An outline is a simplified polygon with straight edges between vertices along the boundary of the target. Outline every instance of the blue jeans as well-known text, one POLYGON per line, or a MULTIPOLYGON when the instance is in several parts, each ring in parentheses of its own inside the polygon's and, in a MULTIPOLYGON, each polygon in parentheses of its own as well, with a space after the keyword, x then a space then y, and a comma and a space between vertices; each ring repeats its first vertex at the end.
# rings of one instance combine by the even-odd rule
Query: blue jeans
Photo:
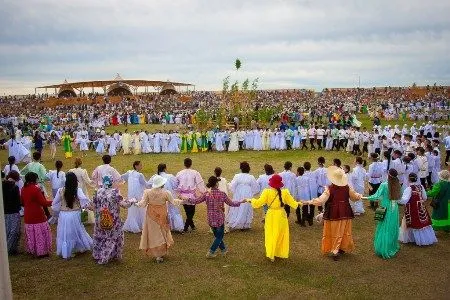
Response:
POLYGON ((224 225, 223 225, 219 227, 211 227, 215 238, 211 246, 210 250, 213 254, 219 247, 223 252, 226 249, 223 241, 224 233, 224 225))

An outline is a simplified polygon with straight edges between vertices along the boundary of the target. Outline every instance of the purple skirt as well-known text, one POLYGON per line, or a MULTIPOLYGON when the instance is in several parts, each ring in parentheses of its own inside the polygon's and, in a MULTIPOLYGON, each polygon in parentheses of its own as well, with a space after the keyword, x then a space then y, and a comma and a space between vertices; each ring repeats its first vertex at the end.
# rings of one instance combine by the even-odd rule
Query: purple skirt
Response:
POLYGON ((42 223, 34 224, 25 224, 26 242, 26 246, 27 252, 31 254, 36 256, 40 256, 49 255, 52 249, 52 239, 51 230, 47 221, 42 223))

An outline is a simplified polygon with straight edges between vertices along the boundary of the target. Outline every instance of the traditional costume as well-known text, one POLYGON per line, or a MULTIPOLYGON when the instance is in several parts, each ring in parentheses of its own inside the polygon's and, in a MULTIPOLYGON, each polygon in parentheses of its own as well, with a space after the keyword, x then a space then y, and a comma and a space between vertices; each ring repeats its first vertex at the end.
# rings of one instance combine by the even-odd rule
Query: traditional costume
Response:
POLYGON ((430 198, 433 198, 432 203, 433 208, 432 217, 432 225, 434 230, 442 230, 448 232, 450 231, 450 192, 449 171, 444 170, 439 173, 439 181, 435 184, 433 186, 432 190, 427 192, 427 196, 430 198))

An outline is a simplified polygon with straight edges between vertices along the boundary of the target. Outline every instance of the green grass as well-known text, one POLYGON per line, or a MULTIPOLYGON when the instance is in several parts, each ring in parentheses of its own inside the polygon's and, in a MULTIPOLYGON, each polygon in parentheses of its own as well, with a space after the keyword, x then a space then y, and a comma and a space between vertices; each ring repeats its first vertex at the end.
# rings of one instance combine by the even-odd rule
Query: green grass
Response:
MULTIPOLYGON (((372 242, 375 225, 371 211, 353 221, 353 235, 357 249, 353 254, 344 256, 340 262, 334 262, 320 253, 321 226, 316 225, 306 228, 299 228, 294 222, 294 215, 290 219, 291 241, 289 259, 270 262, 264 256, 264 235, 261 210, 255 210, 252 230, 245 232, 235 232, 225 235, 225 242, 231 251, 226 258, 220 257, 213 260, 206 260, 205 255, 213 237, 208 231, 204 205, 199 205, 195 220, 198 228, 196 232, 184 235, 174 234, 175 243, 165 263, 157 264, 138 250, 140 235, 125 233, 124 260, 103 266, 96 265, 88 252, 67 261, 53 255, 49 258, 38 260, 24 254, 10 258, 10 268, 14 299, 125 299, 140 299, 161 298, 165 299, 258 298, 303 298, 307 299, 340 298, 377 299, 386 298, 443 299, 447 297, 450 290, 448 283, 448 263, 450 259, 450 235, 438 233, 439 244, 429 247, 419 247, 403 244, 397 257, 388 261, 382 260, 374 255, 372 242)), ((208 177, 216 166, 221 166, 225 177, 230 180, 238 170, 240 160, 248 160, 255 176, 261 174, 263 165, 269 162, 280 172, 286 159, 292 161, 296 167, 306 161, 314 163, 319 155, 326 156, 327 163, 337 156, 346 164, 352 164, 354 157, 342 152, 276 151, 269 152, 203 153, 189 155, 193 160, 195 169, 199 170, 204 178, 208 177)), ((133 160, 141 160, 145 166, 143 172, 147 178, 155 173, 157 164, 163 162, 168 164, 169 172, 175 173, 182 168, 183 154, 149 154, 136 156, 115 156, 112 163, 121 173, 130 170, 133 160)), ((101 158, 90 151, 83 164, 90 174, 94 167, 100 164, 101 158)), ((64 161, 64 171, 72 167, 73 159, 64 160, 61 148, 57 158, 64 161)), ((48 152, 44 151, 43 163, 48 169, 52 169, 53 162, 48 159, 48 152)), ((0 162, 6 162, 7 151, 0 151, 0 162)), ((126 184, 121 191, 126 196, 126 184)), ((87 230, 92 233, 92 226, 87 226, 87 230)), ((123 218, 127 215, 124 209, 123 218)))

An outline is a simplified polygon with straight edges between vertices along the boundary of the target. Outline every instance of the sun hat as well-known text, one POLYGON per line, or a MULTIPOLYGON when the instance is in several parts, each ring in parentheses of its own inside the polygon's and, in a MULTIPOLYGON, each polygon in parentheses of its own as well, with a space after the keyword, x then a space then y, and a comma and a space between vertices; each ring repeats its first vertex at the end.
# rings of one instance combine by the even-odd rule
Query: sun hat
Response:
POLYGON ((282 177, 280 175, 276 174, 269 179, 269 186, 273 188, 278 189, 282 188, 284 185, 282 181, 282 177))
POLYGON ((348 184, 348 180, 344 170, 338 167, 335 166, 331 166, 327 168, 327 176, 331 183, 332 183, 337 186, 345 186, 348 184))
POLYGON ((449 181, 450 177, 450 172, 447 170, 443 170, 439 172, 439 178, 440 180, 449 181))
POLYGON ((153 179, 152 188, 159 188, 165 185, 167 181, 167 179, 159 175, 155 175, 153 179))

